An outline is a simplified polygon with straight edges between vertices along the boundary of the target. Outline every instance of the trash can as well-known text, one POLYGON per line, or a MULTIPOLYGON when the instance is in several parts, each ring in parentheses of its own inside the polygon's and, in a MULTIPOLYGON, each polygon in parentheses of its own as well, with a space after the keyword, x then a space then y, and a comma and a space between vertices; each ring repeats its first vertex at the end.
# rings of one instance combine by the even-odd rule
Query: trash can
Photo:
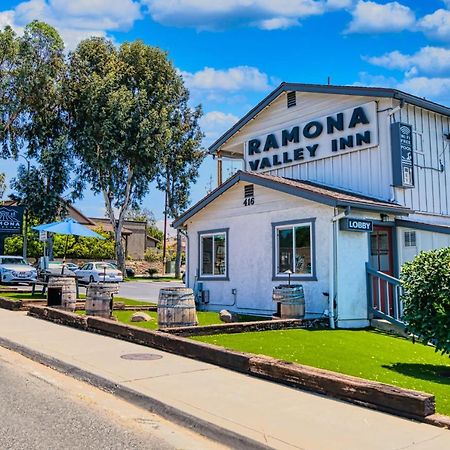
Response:
POLYGON ((167 274, 171 274, 175 273, 175 261, 166 261, 165 273, 167 274))

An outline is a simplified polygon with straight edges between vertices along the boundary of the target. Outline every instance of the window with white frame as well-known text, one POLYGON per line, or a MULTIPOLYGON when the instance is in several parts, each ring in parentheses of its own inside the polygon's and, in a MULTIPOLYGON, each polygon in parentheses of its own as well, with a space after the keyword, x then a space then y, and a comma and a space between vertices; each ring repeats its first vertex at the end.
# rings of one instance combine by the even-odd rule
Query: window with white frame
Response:
POLYGON ((312 276, 313 272, 313 259, 312 222, 290 225, 284 225, 275 227, 276 276, 283 276, 287 270, 291 271, 293 275, 306 276, 312 276))
POLYGON ((404 234, 404 246, 407 247, 416 247, 416 232, 414 231, 405 231, 404 234))
POLYGON ((227 277, 227 234, 225 231, 221 232, 208 233, 200 234, 200 276, 217 277, 227 277))

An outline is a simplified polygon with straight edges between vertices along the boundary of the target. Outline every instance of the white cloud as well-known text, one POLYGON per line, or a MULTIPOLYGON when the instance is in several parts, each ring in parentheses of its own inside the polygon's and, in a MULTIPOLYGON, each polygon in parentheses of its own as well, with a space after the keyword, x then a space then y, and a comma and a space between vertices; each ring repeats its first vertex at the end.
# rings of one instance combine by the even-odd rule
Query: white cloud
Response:
POLYGON ((391 69, 407 70, 410 76, 419 73, 436 74, 450 72, 450 49, 439 47, 428 46, 421 49, 412 55, 404 54, 398 51, 392 51, 381 56, 369 57, 364 57, 365 60, 374 65, 391 69))
POLYGON ((14 10, 9 10, 1 12, 0 13, 0 29, 2 29, 7 26, 9 26, 13 27, 16 31, 16 32, 21 33, 23 29, 24 28, 17 25, 16 25, 14 20, 15 16, 14 10))
POLYGON ((351 11, 352 19, 346 31, 348 33, 374 33, 397 32, 414 27, 415 21, 415 14, 410 8, 397 2, 390 2, 385 4, 381 4, 371 1, 367 1, 359 0, 354 9, 351 11))
POLYGON ((200 0, 142 0, 148 7, 149 13, 155 21, 164 25, 193 27, 200 30, 215 30, 237 25, 254 26, 264 29, 269 30, 297 25, 300 18, 323 14, 328 9, 341 8, 348 5, 350 0, 309 0, 214 0, 210 1, 200 0))
POLYGON ((299 25, 299 22, 295 19, 288 18, 284 17, 278 17, 269 19, 258 22, 257 25, 260 29, 267 30, 286 29, 295 26, 299 25))
POLYGON ((350 8, 355 0, 327 0, 326 5, 329 9, 339 9, 350 8))
POLYGON ((354 85, 365 86, 388 87, 399 89, 403 91, 441 104, 448 105, 450 102, 450 77, 440 77, 414 76, 406 77, 401 80, 399 80, 394 77, 387 77, 383 75, 373 75, 366 72, 361 72, 359 75, 359 81, 354 85))
MULTIPOLYGON (((436 38, 442 40, 450 40, 450 10, 439 9, 431 14, 425 16, 418 21, 418 28, 431 37, 436 38)), ((446 3, 450 9, 450 1, 446 3)))
POLYGON ((270 81, 268 75, 262 72, 258 68, 247 66, 238 66, 223 70, 206 67, 204 69, 194 73, 183 71, 181 73, 188 88, 191 89, 205 91, 217 91, 236 92, 241 90, 260 91, 264 91, 269 90, 272 86, 270 81))
POLYGON ((203 116, 200 120, 200 125, 205 135, 204 141, 204 145, 208 146, 224 133, 228 129, 240 119, 238 117, 230 113, 226 113, 219 111, 210 111, 203 116))
POLYGON ((0 13, 0 24, 7 23, 19 32, 27 24, 36 19, 44 21, 57 28, 69 49, 74 48, 81 39, 93 36, 105 36, 108 31, 129 29, 141 16, 141 6, 137 1, 131 0, 78 0, 74 1, 58 0, 29 0, 18 4, 14 10, 5 11, 0 13))
POLYGON ((448 104, 450 97, 450 77, 426 77, 413 77, 403 80, 397 85, 398 89, 402 90, 415 95, 436 101, 441 103, 448 104))

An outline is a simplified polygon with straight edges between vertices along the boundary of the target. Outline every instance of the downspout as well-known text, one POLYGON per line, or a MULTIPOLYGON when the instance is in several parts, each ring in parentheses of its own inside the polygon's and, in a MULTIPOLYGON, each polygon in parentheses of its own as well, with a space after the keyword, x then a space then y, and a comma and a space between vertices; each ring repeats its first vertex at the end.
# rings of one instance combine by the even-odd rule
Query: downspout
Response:
POLYGON ((332 232, 332 253, 331 257, 332 263, 332 268, 330 276, 330 284, 329 307, 329 312, 330 328, 335 329, 335 312, 334 303, 337 299, 338 271, 337 265, 338 239, 338 221, 342 218, 346 217, 350 212, 350 207, 347 207, 344 211, 336 215, 331 219, 332 225, 331 234, 332 232))
POLYGON ((186 252, 185 259, 186 263, 185 278, 185 283, 186 287, 189 287, 189 250, 190 246, 189 245, 189 236, 187 232, 187 226, 185 229, 181 228, 180 229, 180 233, 185 236, 186 240, 186 252))

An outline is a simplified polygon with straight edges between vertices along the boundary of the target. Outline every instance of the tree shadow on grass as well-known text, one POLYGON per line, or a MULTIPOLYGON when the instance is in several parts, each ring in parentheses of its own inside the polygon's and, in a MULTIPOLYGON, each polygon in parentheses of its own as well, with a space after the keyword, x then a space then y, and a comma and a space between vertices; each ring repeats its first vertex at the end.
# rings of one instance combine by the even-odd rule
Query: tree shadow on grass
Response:
POLYGON ((410 377, 417 378, 428 381, 437 382, 435 383, 450 385, 450 366, 444 365, 423 364, 415 363, 395 363, 390 365, 383 365, 382 367, 410 377))

